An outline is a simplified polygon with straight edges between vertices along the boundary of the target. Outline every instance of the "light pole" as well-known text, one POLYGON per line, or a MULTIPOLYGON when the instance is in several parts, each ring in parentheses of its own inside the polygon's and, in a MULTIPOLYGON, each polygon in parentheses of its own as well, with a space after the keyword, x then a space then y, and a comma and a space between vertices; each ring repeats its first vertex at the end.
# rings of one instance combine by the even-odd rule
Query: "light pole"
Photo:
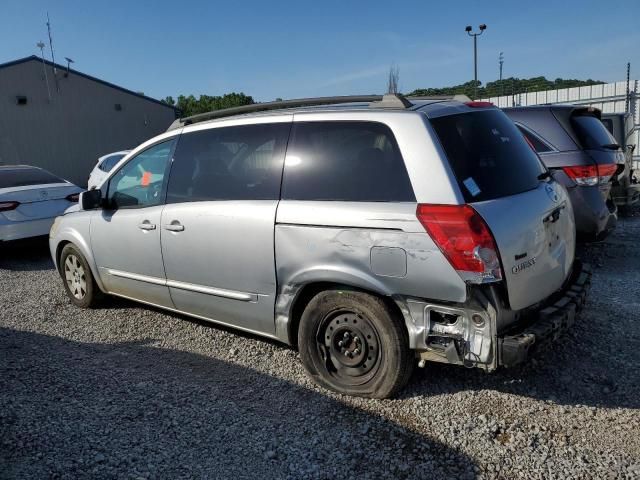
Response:
POLYGON ((466 26, 465 30, 469 36, 473 37, 474 53, 474 78, 475 82, 474 87, 474 99, 477 99, 477 87, 478 83, 477 68, 477 37, 481 35, 487 27, 486 24, 480 24, 479 27, 479 33, 472 33, 472 26, 466 26))
POLYGON ((499 57, 499 76, 501 92, 501 95, 504 95, 504 88, 502 80, 503 80, 503 69, 504 57, 503 52, 500 52, 499 57))

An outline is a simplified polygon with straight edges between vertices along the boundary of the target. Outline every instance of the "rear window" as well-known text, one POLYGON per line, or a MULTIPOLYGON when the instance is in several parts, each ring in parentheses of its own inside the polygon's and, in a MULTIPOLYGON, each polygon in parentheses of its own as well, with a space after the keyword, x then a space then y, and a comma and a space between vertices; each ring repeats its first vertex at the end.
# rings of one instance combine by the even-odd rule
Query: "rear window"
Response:
POLYGON ((1 169, 0 167, 0 188, 8 188, 43 184, 64 183, 65 181, 44 170, 36 168, 17 168, 1 169))
POLYGON ((456 177, 466 202, 475 202, 493 199, 520 193, 536 188, 539 181, 537 177, 545 170, 537 156, 526 142, 522 134, 511 120, 502 112, 496 109, 459 114, 430 119, 456 177))
POLYGON ((333 121, 331 122, 303 122, 294 124, 294 128, 287 152, 282 193, 282 198, 294 200, 316 200, 366 202, 413 202, 415 198, 403 160, 392 132, 386 125, 376 122, 350 121, 333 121))
POLYGON ((574 130, 578 137, 581 143, 585 149, 600 149, 607 146, 616 145, 617 141, 609 132, 601 121, 596 117, 589 115, 573 116, 571 120, 574 130))

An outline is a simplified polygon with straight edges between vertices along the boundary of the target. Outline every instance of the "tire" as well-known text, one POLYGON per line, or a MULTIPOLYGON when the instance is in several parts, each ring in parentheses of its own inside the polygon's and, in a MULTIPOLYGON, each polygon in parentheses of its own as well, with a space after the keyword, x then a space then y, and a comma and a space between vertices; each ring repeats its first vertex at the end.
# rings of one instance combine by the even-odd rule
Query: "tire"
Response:
POLYGON ((348 290, 326 290, 313 297, 302 314, 298 335, 298 344, 302 362, 310 378, 320 386, 339 393, 370 398, 390 398, 405 386, 411 375, 414 365, 414 356, 409 347, 408 335, 404 321, 379 298, 367 293, 348 290))
POLYGON ((60 274, 62 278, 66 293, 73 304, 82 308, 91 308, 96 306, 102 298, 102 293, 96 283, 88 263, 85 258, 76 246, 72 244, 67 244, 62 250, 59 263, 60 274))

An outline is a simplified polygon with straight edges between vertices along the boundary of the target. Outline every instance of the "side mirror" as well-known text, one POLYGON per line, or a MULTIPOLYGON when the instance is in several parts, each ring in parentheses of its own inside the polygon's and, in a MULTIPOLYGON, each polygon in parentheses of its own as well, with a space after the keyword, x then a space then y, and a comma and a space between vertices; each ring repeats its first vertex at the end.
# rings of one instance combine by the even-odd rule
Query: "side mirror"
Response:
POLYGON ((103 207, 102 206, 102 199, 101 190, 97 189, 86 191, 81 193, 79 201, 82 210, 91 210, 103 207))

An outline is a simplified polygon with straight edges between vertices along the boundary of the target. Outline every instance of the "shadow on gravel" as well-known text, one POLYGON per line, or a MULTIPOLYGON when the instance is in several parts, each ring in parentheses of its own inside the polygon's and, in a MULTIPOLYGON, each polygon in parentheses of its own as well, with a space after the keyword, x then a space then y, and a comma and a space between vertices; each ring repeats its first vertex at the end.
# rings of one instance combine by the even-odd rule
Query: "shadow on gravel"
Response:
MULTIPOLYGON (((399 395, 400 399, 422 396, 427 397, 464 391, 490 390, 538 399, 560 405, 573 406, 581 405, 608 408, 627 408, 640 409, 640 386, 633 380, 638 375, 640 363, 640 344, 629 342, 628 331, 601 324, 589 326, 589 322, 596 318, 602 306, 589 304, 590 313, 583 312, 581 319, 560 341, 537 353, 528 363, 516 368, 504 369, 488 374, 478 369, 467 369, 460 367, 429 362, 424 370, 417 369, 408 385, 399 395)), ((173 318, 228 332, 236 336, 272 344, 283 349, 293 349, 277 341, 202 320, 116 297, 108 297, 99 308, 131 310, 133 316, 139 308, 151 310, 173 318)))
POLYGON ((359 478, 473 478, 474 461, 432 439, 299 386, 249 369, 204 356, 154 347, 143 343, 99 344, 74 342, 54 337, 0 328, 0 463, 7 478, 75 478, 79 477, 116 478, 343 478, 353 472, 359 478))
POLYGON ((14 271, 31 271, 50 270, 54 268, 49 249, 48 241, 48 237, 37 237, 28 239, 5 242, 0 242, 0 269, 4 269, 14 271))

